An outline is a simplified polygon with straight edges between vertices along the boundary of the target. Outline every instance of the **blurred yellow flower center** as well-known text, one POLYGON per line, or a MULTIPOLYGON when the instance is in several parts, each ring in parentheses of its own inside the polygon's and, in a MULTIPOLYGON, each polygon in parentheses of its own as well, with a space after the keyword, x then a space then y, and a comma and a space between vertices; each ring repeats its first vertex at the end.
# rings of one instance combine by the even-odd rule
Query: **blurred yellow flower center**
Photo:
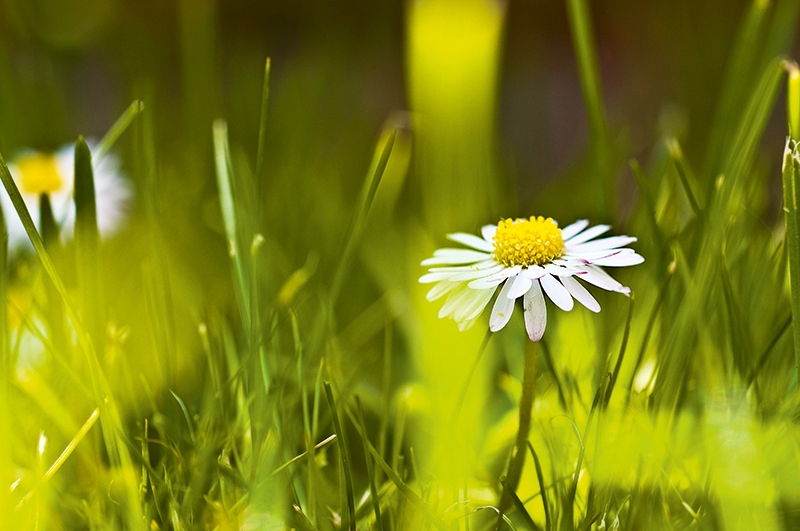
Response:
POLYGON ((539 216, 526 219, 508 219, 500 221, 493 239, 494 249, 493 253, 496 259, 507 267, 521 266, 544 265, 561 256, 564 249, 564 245, 561 230, 553 219, 539 216))
POLYGON ((51 154, 34 153, 24 155, 15 161, 20 173, 18 177, 19 185, 22 191, 31 194, 51 193, 60 189, 62 185, 62 181, 57 168, 55 155, 51 154))

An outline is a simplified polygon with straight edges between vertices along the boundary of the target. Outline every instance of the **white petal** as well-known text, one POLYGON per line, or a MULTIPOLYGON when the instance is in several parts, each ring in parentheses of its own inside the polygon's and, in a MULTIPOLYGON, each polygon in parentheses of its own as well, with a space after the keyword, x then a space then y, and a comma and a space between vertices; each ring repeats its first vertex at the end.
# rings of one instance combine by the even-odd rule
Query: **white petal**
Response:
POLYGON ((513 279, 509 280, 503 285, 492 309, 489 323, 490 331, 495 332, 503 328, 509 321, 512 315, 515 303, 515 299, 509 298, 508 294, 514 281, 520 277, 519 275, 513 279))
MULTIPOLYGON (((593 261, 619 254, 628 254, 636 252, 632 249, 625 248, 627 249, 611 249, 574 253, 567 254, 564 258, 567 262, 578 263, 593 263, 593 261)), ((553 263, 557 263, 560 265, 565 265, 554 260, 553 263)))
POLYGON ((593 263, 599 266, 616 267, 623 267, 637 265, 644 262, 644 257, 635 253, 629 254, 619 254, 606 258, 594 261, 593 263))
POLYGON ((458 322, 458 329, 461 333, 462 332, 471 328, 476 323, 477 319, 478 318, 474 318, 474 319, 458 322))
POLYGON ((514 300, 524 295, 530 288, 533 282, 534 281, 524 275, 519 274, 513 280, 509 280, 508 283, 512 283, 512 285, 506 294, 509 299, 514 300))
MULTIPOLYGON (((570 240, 565 239, 565 245, 571 247, 577 244, 585 242, 606 232, 611 228, 607 225, 597 225, 586 230, 574 236, 570 240)), ((563 238, 563 231, 562 236, 563 238)))
POLYGON ((455 233, 447 235, 447 238, 451 240, 465 245, 481 251, 492 252, 494 249, 493 245, 482 238, 469 233, 455 233))
POLYGON ((589 283, 608 291, 612 291, 622 293, 627 295, 630 294, 630 289, 624 286, 599 267, 592 265, 587 265, 585 274, 581 275, 581 279, 589 283))
POLYGON ((571 276, 577 273, 573 268, 561 265, 548 264, 543 267, 546 272, 554 276, 560 277, 567 276, 571 276))
POLYGON ((538 279, 547 274, 543 267, 536 265, 528 267, 524 273, 526 277, 532 280, 538 279))
POLYGON ((565 268, 569 273, 571 275, 579 275, 584 273, 587 265, 587 260, 577 259, 570 257, 569 260, 565 260, 561 259, 552 261, 552 264, 561 268, 565 268))
POLYGON ((479 290, 474 290, 467 288, 467 292, 471 292, 469 297, 464 304, 455 310, 452 317, 459 323, 473 320, 479 316, 491 299, 497 289, 479 290))
POLYGON ((572 296, 588 309, 593 312, 598 313, 601 309, 599 304, 593 296, 573 277, 563 277, 561 281, 566 289, 569 291, 572 296))
POLYGON ((434 252, 434 257, 422 261, 421 265, 425 266, 432 265, 451 265, 464 264, 474 262, 479 262, 488 259, 491 255, 483 252, 461 249, 440 249, 434 252))
POLYGON ((610 249, 617 249, 629 244, 637 241, 637 238, 628 236, 613 236, 593 241, 579 244, 573 244, 565 245, 567 255, 568 254, 575 254, 590 251, 596 251, 610 249))
POLYGON ((493 258, 472 264, 459 266, 439 267, 433 267, 429 268, 429 272, 433 273, 436 272, 446 272, 455 273, 487 269, 494 267, 498 264, 493 258))
POLYGON ((527 333, 530 339, 535 342, 539 341, 542 337, 546 327, 547 318, 545 301, 540 287, 538 282, 534 282, 529 291, 525 293, 523 300, 524 312, 524 319, 527 333))
POLYGON ((470 299, 476 292, 467 288, 465 284, 460 283, 458 289, 452 291, 449 295, 438 314, 438 318, 444 318, 451 317, 463 304, 467 304, 470 299))
POLYGON ((570 311, 573 307, 573 300, 570 294, 556 278, 549 274, 542 277, 539 281, 546 294, 555 305, 565 311, 570 311))
POLYGON ((585 228, 589 224, 589 220, 583 219, 575 222, 562 229, 562 237, 565 242, 577 234, 585 228))
POLYGON ((450 281, 469 281, 487 277, 502 272, 507 268, 501 264, 499 264, 494 267, 489 269, 452 274, 449 278, 450 281))
POLYGON ((487 242, 491 243, 497 230, 497 226, 489 224, 482 227, 481 232, 483 237, 487 242))
POLYGON ((504 280, 520 273, 523 268, 520 266, 514 266, 510 268, 504 268, 502 271, 494 273, 490 276, 474 280, 468 284, 473 289, 485 289, 496 286, 503 282, 504 280))
POLYGON ((419 282, 424 284, 429 283, 442 281, 448 279, 454 273, 444 272, 433 272, 425 274, 419 278, 419 282))
POLYGON ((442 281, 432 287, 426 295, 426 299, 429 301, 434 301, 440 298, 451 291, 460 284, 446 281, 442 281))

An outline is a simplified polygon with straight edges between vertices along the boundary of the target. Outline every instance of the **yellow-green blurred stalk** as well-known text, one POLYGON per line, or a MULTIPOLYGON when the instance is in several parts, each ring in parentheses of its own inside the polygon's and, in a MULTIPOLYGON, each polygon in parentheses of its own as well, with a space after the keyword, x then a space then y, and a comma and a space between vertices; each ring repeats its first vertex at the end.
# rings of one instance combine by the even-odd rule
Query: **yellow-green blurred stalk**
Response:
POLYGON ((428 227, 437 233, 456 230, 471 230, 488 221, 491 214, 496 214, 491 207, 499 191, 494 188, 498 181, 494 165, 494 140, 497 82, 504 16, 504 4, 490 0, 416 0, 409 3, 408 24, 408 63, 410 103, 413 114, 413 128, 417 139, 416 150, 417 169, 423 194, 424 213, 428 227))
MULTIPOLYGON (((421 244, 414 251, 423 257, 442 242, 445 233, 456 231, 474 231, 500 214, 494 204, 500 195, 495 165, 494 142, 499 61, 506 4, 489 0, 415 0, 408 4, 408 68, 410 101, 415 142, 416 172, 422 195, 424 230, 410 236, 421 244)), ((476 428, 488 394, 489 372, 481 369, 492 354, 488 352, 470 380, 470 372, 486 332, 485 322, 466 332, 459 332, 454 322, 437 319, 438 307, 424 299, 426 288, 415 283, 413 290, 414 305, 421 324, 413 353, 429 400, 429 431, 413 442, 421 467, 440 481, 439 487, 444 502, 455 502, 458 489, 472 488, 477 462, 474 457, 481 440, 476 428), (462 393, 468 385, 464 400, 460 405, 462 393)))

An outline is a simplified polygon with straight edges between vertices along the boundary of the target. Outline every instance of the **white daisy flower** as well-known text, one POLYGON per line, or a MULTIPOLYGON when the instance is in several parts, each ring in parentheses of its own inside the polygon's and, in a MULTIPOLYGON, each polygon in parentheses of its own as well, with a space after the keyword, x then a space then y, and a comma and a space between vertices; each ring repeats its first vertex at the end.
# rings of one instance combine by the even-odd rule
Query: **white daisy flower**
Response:
MULTIPOLYGON (((59 226, 62 242, 69 241, 74 235, 75 205, 73 200, 74 184, 74 159, 75 143, 69 143, 53 153, 25 149, 8 162, 8 168, 20 192, 35 225, 40 231, 40 194, 48 194, 55 220, 59 226)), ((132 203, 133 193, 130 183, 121 173, 119 159, 110 153, 94 165, 94 180, 98 228, 101 238, 108 238, 119 230, 127 218, 132 203)), ((0 194, 0 200, 8 232, 9 254, 13 256, 22 250, 33 250, 31 243, 7 193, 4 188, 0 194)), ((86 140, 90 148, 96 143, 86 140)))
POLYGON ((436 283, 426 296, 431 301, 448 296, 439 313, 439 318, 452 317, 463 331, 472 326, 499 287, 500 291, 493 306, 489 323, 492 333, 502 329, 511 319, 516 299, 523 297, 525 327, 531 340, 539 342, 545 330, 547 317, 545 294, 559 309, 571 311, 574 298, 592 312, 600 312, 600 305, 577 278, 602 289, 630 295, 630 289, 622 285, 605 272, 601 267, 621 267, 641 264, 644 258, 625 246, 636 241, 636 237, 618 236, 594 239, 611 229, 609 225, 598 225, 587 229, 589 222, 582 219, 561 230, 553 219, 540 216, 527 219, 503 219, 496 225, 487 225, 482 228, 482 237, 465 233, 449 234, 447 238, 471 249, 446 248, 435 251, 434 256, 423 261, 422 266, 434 266, 418 280, 422 283, 436 283))

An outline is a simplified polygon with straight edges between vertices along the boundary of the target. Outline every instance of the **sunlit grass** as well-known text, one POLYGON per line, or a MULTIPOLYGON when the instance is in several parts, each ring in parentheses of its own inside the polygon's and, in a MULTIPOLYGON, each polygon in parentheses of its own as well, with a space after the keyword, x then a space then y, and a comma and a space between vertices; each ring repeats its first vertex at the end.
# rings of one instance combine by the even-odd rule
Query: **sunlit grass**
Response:
POLYGON ((0 529, 256 529, 349 530, 796 529, 800 521, 800 405, 795 318, 800 310, 800 239, 798 225, 800 90, 797 65, 784 57, 794 35, 792 1, 754 2, 742 20, 704 146, 687 146, 679 130, 654 139, 651 158, 631 161, 604 106, 588 1, 566 2, 588 119, 589 143, 577 164, 585 173, 540 195, 533 205, 517 205, 497 149, 497 89, 505 11, 492 2, 436 0, 408 4, 408 113, 393 114, 370 142, 358 138, 345 166, 359 169, 336 188, 323 157, 304 144, 315 133, 297 130, 275 96, 269 60, 251 108, 253 138, 230 116, 218 116, 213 32, 201 32, 214 17, 213 3, 180 2, 187 144, 165 142, 157 103, 134 101, 92 151, 81 136, 75 143, 75 240, 61 241, 51 219, 32 220, 4 159, 0 158, 0 178, 19 215, 36 252, 10 257, 0 288, 8 303, 0 320, 0 418, 7 429, 0 441, 0 529), (450 231, 472 232, 501 218, 554 214, 549 209, 614 221, 615 232, 635 235, 644 264, 616 276, 634 291, 631 299, 594 290, 603 311, 552 312, 540 343, 529 342, 520 313, 493 335, 485 318, 463 333, 426 300, 420 264, 450 231), (110 152, 119 153, 137 190, 137 208, 121 236, 100 242, 93 175, 99 161, 110 152), (775 109, 789 124, 786 146, 764 144, 762 136, 775 109), (631 171, 636 188, 620 195, 617 175, 631 171), (782 208, 768 195, 782 175, 782 208), (779 95, 788 86, 785 115, 779 95), (613 204, 622 195, 636 205, 613 204))

